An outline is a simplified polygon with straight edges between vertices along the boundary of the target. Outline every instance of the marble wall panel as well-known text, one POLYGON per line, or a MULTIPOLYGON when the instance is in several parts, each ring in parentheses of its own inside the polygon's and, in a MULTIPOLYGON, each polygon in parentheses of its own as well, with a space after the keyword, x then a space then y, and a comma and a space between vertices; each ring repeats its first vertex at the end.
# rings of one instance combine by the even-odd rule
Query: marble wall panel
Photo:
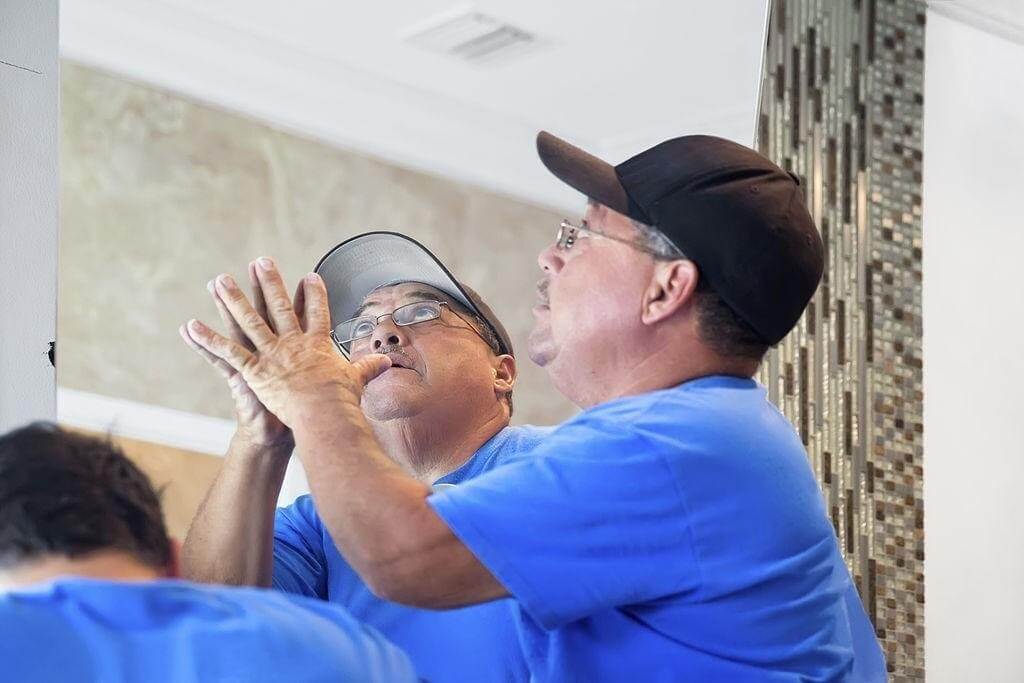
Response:
POLYGON ((262 254, 274 256, 292 282, 308 271, 328 248, 352 235, 371 229, 396 229, 423 242, 488 301, 509 329, 520 358, 514 422, 544 424, 556 423, 575 412, 525 354, 539 251, 552 238, 562 215, 517 200, 329 146, 156 88, 67 62, 62 70, 62 221, 60 251, 58 382, 65 387, 229 419, 232 405, 222 381, 178 339, 177 326, 191 317, 217 321, 205 283, 222 270, 244 277, 247 261, 262 254))

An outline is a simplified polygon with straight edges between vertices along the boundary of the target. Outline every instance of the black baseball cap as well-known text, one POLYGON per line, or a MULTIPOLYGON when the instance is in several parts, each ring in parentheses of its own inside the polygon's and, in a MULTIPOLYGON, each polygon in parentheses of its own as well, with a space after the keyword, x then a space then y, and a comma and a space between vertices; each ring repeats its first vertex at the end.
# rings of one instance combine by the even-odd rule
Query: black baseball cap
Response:
POLYGON ((414 239, 396 232, 375 231, 358 235, 342 242, 331 249, 319 261, 313 270, 324 280, 328 295, 332 329, 340 323, 351 318, 368 294, 381 287, 411 282, 428 285, 445 293, 479 317, 492 329, 498 341, 500 354, 514 355, 510 337, 496 315, 474 290, 462 283, 425 247, 414 239))
POLYGON ((820 282, 824 264, 824 250, 820 235, 806 206, 798 178, 751 149, 731 141, 708 135, 691 135, 667 140, 614 166, 543 130, 537 137, 537 149, 542 162, 554 175, 592 200, 657 229, 695 263, 714 291, 771 346, 779 342, 796 324, 820 282))

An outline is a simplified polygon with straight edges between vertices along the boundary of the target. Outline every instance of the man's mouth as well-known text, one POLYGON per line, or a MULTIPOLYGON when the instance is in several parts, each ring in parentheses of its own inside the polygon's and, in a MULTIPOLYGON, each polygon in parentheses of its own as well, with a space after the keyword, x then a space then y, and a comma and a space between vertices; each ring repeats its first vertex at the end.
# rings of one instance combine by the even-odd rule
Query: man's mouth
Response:
POLYGON ((387 370, 407 370, 417 372, 411 361, 403 354, 396 352, 390 352, 385 354, 391 361, 391 367, 387 370))

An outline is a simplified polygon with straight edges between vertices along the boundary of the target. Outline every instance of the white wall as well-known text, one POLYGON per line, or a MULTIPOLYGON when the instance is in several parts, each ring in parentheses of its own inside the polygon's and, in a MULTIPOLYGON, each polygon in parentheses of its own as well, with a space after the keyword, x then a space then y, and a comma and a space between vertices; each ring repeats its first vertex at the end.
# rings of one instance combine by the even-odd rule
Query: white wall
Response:
POLYGON ((1024 396, 1024 144, 1024 46, 930 12, 927 23, 924 128, 924 325, 926 669, 928 681, 1024 681, 1024 396))
POLYGON ((55 417, 55 374, 45 354, 55 329, 58 213, 58 0, 1 0, 0 5, 0 89, 0 432, 32 419, 55 417))

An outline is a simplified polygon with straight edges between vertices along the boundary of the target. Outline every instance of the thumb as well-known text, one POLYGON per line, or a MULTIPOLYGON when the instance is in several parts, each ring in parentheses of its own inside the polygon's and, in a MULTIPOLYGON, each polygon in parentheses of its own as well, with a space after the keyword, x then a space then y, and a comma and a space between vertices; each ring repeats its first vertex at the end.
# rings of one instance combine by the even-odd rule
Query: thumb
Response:
POLYGON ((351 367, 356 371, 356 376, 359 378, 361 386, 364 386, 393 365, 390 359, 386 356, 379 354, 370 354, 351 363, 351 367))

